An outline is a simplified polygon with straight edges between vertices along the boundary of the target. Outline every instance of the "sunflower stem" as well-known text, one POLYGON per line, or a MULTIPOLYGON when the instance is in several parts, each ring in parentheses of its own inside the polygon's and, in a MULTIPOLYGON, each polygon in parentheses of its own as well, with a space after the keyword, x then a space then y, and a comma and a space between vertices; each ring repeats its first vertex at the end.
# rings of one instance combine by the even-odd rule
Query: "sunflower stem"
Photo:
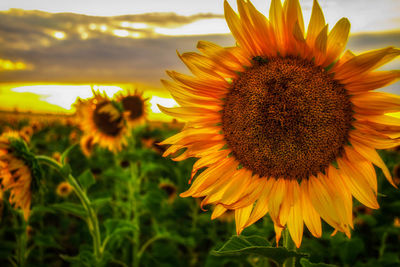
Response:
POLYGON ((22 220, 22 227, 23 231, 21 233, 17 238, 17 249, 16 254, 17 266, 22 266, 20 267, 26 266, 27 252, 26 254, 27 248, 26 250, 27 244, 27 223, 23 218, 22 220))
MULTIPOLYGON (((296 250, 296 249, 295 245, 290 236, 289 232, 287 228, 286 228, 282 231, 283 239, 283 247, 290 251, 296 250)), ((290 257, 292 258, 289 258, 284 262, 283 267, 295 267, 296 258, 294 257, 290 257)))
POLYGON ((134 224, 136 226, 133 232, 133 258, 132 267, 138 267, 140 262, 140 256, 139 252, 140 246, 140 237, 139 239, 140 231, 140 223, 138 211, 138 206, 137 197, 140 193, 141 179, 139 176, 139 165, 135 165, 131 163, 130 166, 131 178, 128 183, 128 187, 129 195, 131 199, 131 217, 134 224))
POLYGON ((87 217, 86 220, 89 230, 93 240, 93 245, 94 255, 97 262, 101 262, 103 255, 103 249, 101 245, 101 238, 99 225, 97 215, 93 208, 89 199, 86 194, 77 181, 72 175, 64 170, 64 166, 58 162, 49 157, 40 155, 35 158, 40 162, 46 164, 51 167, 58 171, 69 184, 73 187, 74 191, 80 200, 82 205, 86 212, 87 217))

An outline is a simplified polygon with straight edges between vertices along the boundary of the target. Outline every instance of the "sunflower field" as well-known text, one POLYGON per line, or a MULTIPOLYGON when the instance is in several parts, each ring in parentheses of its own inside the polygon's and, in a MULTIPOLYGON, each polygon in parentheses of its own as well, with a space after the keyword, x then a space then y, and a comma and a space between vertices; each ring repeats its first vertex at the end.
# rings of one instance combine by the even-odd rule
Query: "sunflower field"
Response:
MULTIPOLYGON (((354 202, 354 229, 350 239, 341 233, 331 236, 333 229, 323 222, 323 235, 318 239, 305 231, 301 247, 295 251, 276 245, 274 227, 270 218, 265 217, 243 231, 239 237, 235 233, 234 212, 228 212, 214 220, 210 220, 210 206, 200 210, 198 199, 178 197, 187 187, 194 159, 177 162, 161 157, 167 147, 158 144, 164 139, 178 132, 182 125, 178 123, 167 123, 163 124, 145 123, 133 128, 126 147, 116 154, 98 146, 93 147, 89 156, 85 156, 85 149, 79 145, 83 133, 72 118, 62 118, 51 121, 37 121, 35 117, 26 119, 9 121, 3 118, 1 126, 1 132, 13 131, 26 138, 30 153, 43 156, 60 164, 59 170, 41 162, 37 167, 40 173, 35 186, 31 186, 32 205, 28 220, 20 209, 15 209, 9 200, 10 191, 2 193, 0 232, 0 266, 279 266, 294 255, 299 266, 396 266, 400 263, 398 247, 400 236, 400 192, 385 182, 382 172, 378 170, 379 196, 380 210, 373 210, 354 202), (90 207, 91 215, 67 178, 66 174, 72 175, 90 207), (91 216, 96 217, 94 225, 91 216)), ((400 151, 394 149, 380 153, 394 177, 396 184, 400 179, 400 151)), ((4 149, 4 138, 0 146, 4 149)))

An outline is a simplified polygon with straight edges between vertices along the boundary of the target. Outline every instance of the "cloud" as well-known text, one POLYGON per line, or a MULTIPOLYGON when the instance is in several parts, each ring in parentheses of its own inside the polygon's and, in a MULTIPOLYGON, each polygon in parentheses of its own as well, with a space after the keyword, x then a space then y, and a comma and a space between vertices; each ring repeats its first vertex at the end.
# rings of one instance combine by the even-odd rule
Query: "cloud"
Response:
MULTIPOLYGON (((160 34, 154 30, 158 27, 178 29, 183 26, 203 20, 212 19, 221 19, 221 15, 207 14, 201 14, 189 16, 183 16, 170 13, 158 13, 109 17, 100 17, 66 13, 55 14, 38 11, 26 11, 14 9, 8 12, 0 12, 0 58, 17 62, 21 61, 32 66, 30 70, 6 71, 0 71, 0 79, 1 83, 18 82, 83 83, 146 83, 161 88, 159 78, 166 78, 165 69, 172 69, 185 72, 187 71, 176 55, 176 50, 181 52, 194 51, 198 40, 204 40, 211 41, 223 46, 231 46, 235 43, 231 35, 223 34, 184 36, 168 36, 160 34), (128 37, 121 37, 124 33, 128 33, 128 37), (113 31, 121 30, 119 35, 113 31), (56 35, 56 31, 63 34, 56 35)), ((379 34, 358 34, 350 38, 349 48, 358 52, 390 45, 400 46, 400 32, 379 34)))

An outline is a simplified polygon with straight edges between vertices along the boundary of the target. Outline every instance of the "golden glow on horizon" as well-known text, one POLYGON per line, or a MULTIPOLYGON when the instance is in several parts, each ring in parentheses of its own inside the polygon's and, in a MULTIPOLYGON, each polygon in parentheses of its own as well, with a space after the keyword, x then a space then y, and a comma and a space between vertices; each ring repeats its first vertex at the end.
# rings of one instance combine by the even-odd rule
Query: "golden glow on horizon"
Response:
MULTIPOLYGON (((92 89, 91 85, 36 85, 34 86, 25 86, 17 87, 12 89, 13 92, 26 93, 33 93, 39 95, 41 100, 45 101, 52 104, 62 107, 63 109, 71 111, 72 105, 76 100, 78 96, 83 99, 93 96, 92 89)), ((93 86, 93 90, 99 90, 102 92, 104 91, 107 95, 111 97, 117 92, 122 90, 122 88, 115 86, 93 86)))
MULTIPOLYGON (((0 110, 18 110, 22 112, 45 113, 58 113, 71 114, 75 112, 73 105, 78 97, 85 99, 93 96, 92 89, 104 92, 111 98, 118 92, 128 88, 132 88, 132 85, 102 85, 98 86, 84 85, 56 85, 52 84, 42 85, 11 85, 0 85, 0 102, 3 104, 0 110)), ((166 96, 169 94, 149 89, 144 92, 144 98, 148 98, 148 119, 159 121, 170 121, 172 118, 164 114, 158 109, 157 105, 161 105, 167 107, 174 107, 179 105, 171 98, 159 96, 166 96)), ((143 88, 144 86, 138 84, 138 88, 143 88)))

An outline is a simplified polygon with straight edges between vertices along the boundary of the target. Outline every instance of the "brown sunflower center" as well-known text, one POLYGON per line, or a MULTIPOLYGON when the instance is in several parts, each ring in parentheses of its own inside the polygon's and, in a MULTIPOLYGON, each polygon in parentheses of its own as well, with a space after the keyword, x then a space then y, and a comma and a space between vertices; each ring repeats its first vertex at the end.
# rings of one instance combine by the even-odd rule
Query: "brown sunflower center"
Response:
POLYGON ((143 115, 143 112, 144 108, 142 99, 138 96, 128 96, 122 99, 122 103, 124 110, 128 111, 130 112, 129 117, 132 120, 139 118, 143 115))
POLYGON ((110 113, 106 111, 105 107, 108 105, 113 105, 109 102, 104 102, 97 105, 94 111, 93 120, 98 129, 105 134, 111 136, 116 136, 120 133, 122 129, 121 123, 122 119, 122 116, 117 117, 119 118, 114 118, 110 113))
POLYGON ((226 97, 222 115, 222 124, 226 140, 236 159, 245 167, 262 176, 289 179, 303 179, 322 171, 342 153, 351 126, 352 114, 351 103, 344 87, 329 76, 325 70, 306 60, 292 57, 259 59, 235 81, 226 97))
POLYGON ((60 190, 62 193, 66 193, 70 190, 69 189, 67 185, 63 185, 60 189, 60 190))

